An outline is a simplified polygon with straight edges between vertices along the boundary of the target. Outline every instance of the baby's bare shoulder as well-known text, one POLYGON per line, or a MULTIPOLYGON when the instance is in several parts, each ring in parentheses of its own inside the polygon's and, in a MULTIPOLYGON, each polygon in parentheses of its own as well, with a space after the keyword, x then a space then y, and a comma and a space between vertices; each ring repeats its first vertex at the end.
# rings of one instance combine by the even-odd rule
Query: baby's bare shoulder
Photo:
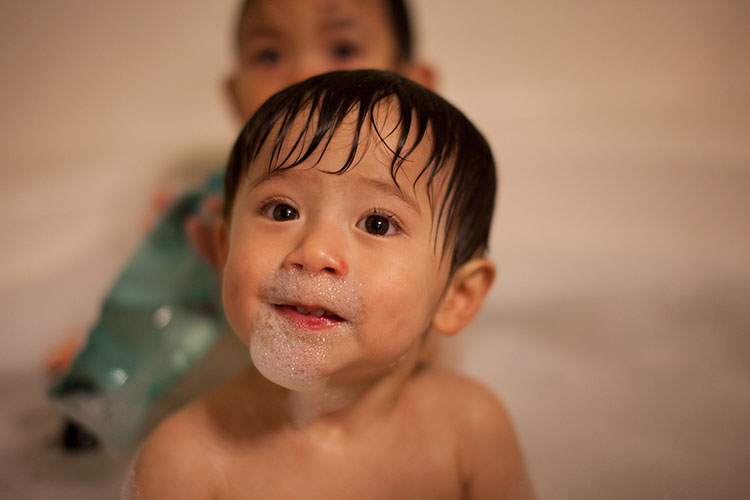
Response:
POLYGON ((156 428, 144 443, 136 460, 133 473, 133 479, 144 500, 167 498, 179 498, 190 499, 211 498, 220 478, 220 465, 216 459, 221 456, 216 453, 215 446, 214 431, 211 427, 205 401, 198 401, 169 417, 156 428))
POLYGON ((513 431, 511 421, 504 406, 495 394, 480 382, 456 372, 440 368, 428 368, 417 374, 411 382, 408 391, 408 398, 412 407, 418 409, 418 414, 432 421, 439 419, 461 442, 466 443, 473 440, 484 441, 488 435, 513 436, 513 431))
POLYGON ((422 371, 413 379, 412 391, 428 404, 438 404, 457 418, 471 425, 493 425, 498 423, 498 418, 503 421, 507 421, 507 413, 504 407, 492 391, 478 381, 456 372, 441 368, 430 368, 422 371))
POLYGON ((206 442, 210 442, 211 428, 208 417, 207 405, 205 400, 199 400, 180 410, 165 419, 150 435, 144 444, 141 453, 141 457, 146 451, 166 448, 172 450, 186 450, 204 446, 206 442))
POLYGON ((443 415, 454 434, 462 477, 469 498, 496 498, 529 499, 533 497, 513 425, 505 407, 495 394, 480 382, 451 371, 440 369, 429 369, 415 377, 412 389, 422 391, 419 397, 433 408, 434 415, 443 415))

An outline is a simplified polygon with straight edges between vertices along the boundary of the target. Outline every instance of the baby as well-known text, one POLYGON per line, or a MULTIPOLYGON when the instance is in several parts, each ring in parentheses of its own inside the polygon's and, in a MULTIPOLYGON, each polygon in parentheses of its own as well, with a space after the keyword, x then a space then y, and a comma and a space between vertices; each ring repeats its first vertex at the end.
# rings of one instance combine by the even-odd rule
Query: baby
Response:
POLYGON ((493 210, 496 179, 493 159, 486 141, 464 115, 434 93, 394 73, 370 70, 327 73, 296 84, 271 97, 252 117, 235 144, 226 172, 224 221, 216 235, 223 278, 223 303, 232 330, 248 346, 252 364, 228 383, 165 420, 146 441, 137 460, 126 494, 136 499, 386 499, 533 498, 511 424, 500 402, 485 387, 456 373, 420 363, 420 349, 429 332, 455 335, 475 317, 493 280, 495 268, 485 255, 493 210))

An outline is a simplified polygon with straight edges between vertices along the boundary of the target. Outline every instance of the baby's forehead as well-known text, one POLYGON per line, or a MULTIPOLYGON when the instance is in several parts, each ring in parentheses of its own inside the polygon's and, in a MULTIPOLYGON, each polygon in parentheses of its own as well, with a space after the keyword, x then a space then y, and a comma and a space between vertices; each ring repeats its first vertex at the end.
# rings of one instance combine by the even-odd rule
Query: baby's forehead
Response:
POLYGON ((444 163, 453 163, 443 158, 436 158, 432 129, 429 123, 422 129, 414 124, 419 120, 415 111, 405 119, 395 99, 384 99, 363 113, 356 107, 334 119, 318 107, 309 106, 297 112, 287 120, 280 120, 270 129, 258 156, 251 166, 254 176, 263 175, 261 167, 265 166, 267 176, 271 176, 280 171, 300 167, 304 168, 319 167, 323 173, 345 174, 361 164, 378 165, 397 186, 405 183, 414 185, 423 177, 427 179, 434 177, 434 171, 442 169, 444 163))

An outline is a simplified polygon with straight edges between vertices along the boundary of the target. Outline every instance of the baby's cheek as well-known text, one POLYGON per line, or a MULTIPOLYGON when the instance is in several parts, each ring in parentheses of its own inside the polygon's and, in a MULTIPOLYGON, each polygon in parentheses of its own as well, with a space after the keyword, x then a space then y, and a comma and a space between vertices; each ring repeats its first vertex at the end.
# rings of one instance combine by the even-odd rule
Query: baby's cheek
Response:
POLYGON ((236 335, 246 344, 248 343, 248 333, 250 329, 250 322, 252 314, 247 305, 243 299, 243 292, 242 281, 235 276, 229 276, 225 275, 222 287, 222 300, 226 317, 230 326, 236 335))
POLYGON ((430 322, 422 301, 415 299, 414 294, 404 289, 395 289, 391 287, 382 291, 370 301, 379 304, 379 307, 368 308, 368 334, 359 340, 373 358, 383 361, 394 360, 400 357, 416 342, 420 342, 422 334, 427 330, 430 322))

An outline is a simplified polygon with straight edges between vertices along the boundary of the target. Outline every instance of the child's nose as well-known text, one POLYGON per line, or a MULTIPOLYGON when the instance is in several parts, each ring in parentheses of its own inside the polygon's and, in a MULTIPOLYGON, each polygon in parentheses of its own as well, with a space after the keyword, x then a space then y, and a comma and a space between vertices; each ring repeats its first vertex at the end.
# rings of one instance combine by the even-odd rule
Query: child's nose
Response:
POLYGON ((344 243, 341 238, 334 234, 335 230, 327 230, 319 226, 308 231, 298 245, 287 256, 283 266, 288 269, 303 269, 313 274, 324 273, 340 277, 345 276, 348 272, 348 266, 343 256, 343 247, 344 243))
POLYGON ((295 58, 291 67, 290 82, 295 83, 320 74, 330 69, 314 54, 310 54, 304 53, 295 58))

